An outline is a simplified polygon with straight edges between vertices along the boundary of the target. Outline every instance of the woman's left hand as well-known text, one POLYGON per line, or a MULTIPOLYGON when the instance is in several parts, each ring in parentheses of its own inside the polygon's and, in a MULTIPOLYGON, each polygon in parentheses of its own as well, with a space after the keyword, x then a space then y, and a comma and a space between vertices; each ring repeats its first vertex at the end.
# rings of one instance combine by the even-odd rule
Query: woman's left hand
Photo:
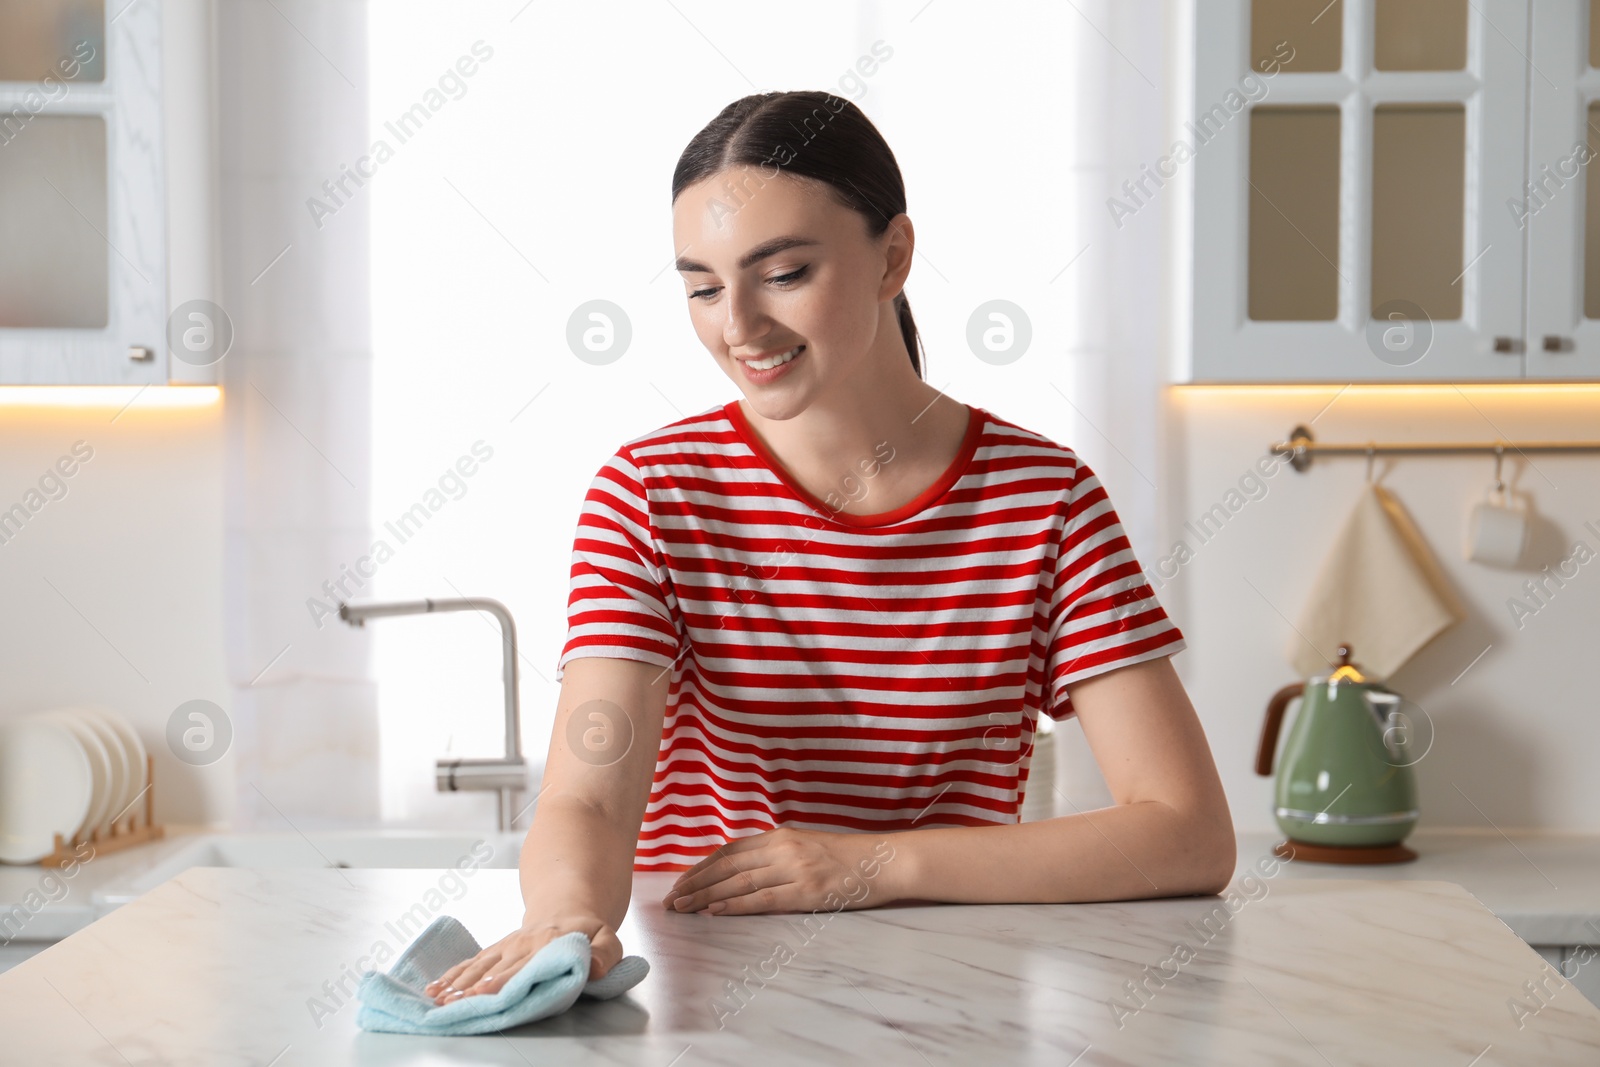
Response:
POLYGON ((744 914, 828 910, 854 910, 890 903, 896 898, 885 868, 895 859, 895 850, 887 835, 812 831, 781 827, 728 842, 682 874, 662 903, 667 910, 707 911, 713 914, 744 914), (674 903, 681 898, 687 898, 680 907, 674 903))

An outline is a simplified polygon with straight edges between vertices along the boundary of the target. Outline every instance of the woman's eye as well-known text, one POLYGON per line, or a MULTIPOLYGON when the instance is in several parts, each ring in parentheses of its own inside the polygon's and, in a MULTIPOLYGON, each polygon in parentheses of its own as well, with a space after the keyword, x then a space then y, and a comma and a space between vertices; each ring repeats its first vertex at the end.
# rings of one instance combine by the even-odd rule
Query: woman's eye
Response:
MULTIPOLYGON (((809 267, 803 267, 789 273, 768 279, 769 282, 777 284, 781 287, 787 287, 806 275, 809 267)), ((713 287, 705 289, 695 290, 689 294, 689 299, 701 298, 703 299, 716 292, 720 287, 713 287)))

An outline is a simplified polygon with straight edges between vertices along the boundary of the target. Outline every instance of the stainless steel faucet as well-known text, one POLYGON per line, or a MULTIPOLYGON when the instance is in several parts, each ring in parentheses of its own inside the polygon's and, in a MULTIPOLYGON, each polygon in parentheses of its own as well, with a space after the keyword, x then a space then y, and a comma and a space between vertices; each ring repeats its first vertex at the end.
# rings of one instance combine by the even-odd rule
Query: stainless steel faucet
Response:
POLYGON ((495 790, 499 793, 498 830, 509 830, 514 817, 512 806, 514 794, 528 788, 528 768, 521 752, 516 635, 513 619, 507 608, 497 600, 486 598, 453 598, 384 602, 349 602, 340 604, 339 617, 353 627, 361 627, 368 618, 452 611, 482 610, 494 615, 500 623, 503 649, 503 678, 505 697, 505 756, 501 758, 440 758, 436 764, 436 779, 438 791, 495 790))

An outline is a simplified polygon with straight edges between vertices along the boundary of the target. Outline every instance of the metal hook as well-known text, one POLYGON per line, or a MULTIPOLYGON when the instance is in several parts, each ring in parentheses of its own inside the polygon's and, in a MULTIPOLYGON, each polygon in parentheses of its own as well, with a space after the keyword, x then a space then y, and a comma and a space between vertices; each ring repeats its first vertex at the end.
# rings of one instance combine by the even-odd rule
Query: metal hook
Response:
POLYGON ((1373 474, 1375 451, 1375 445, 1369 441, 1367 452, 1367 458, 1366 479, 1369 484, 1373 481, 1373 474))
POLYGON ((1497 441, 1495 445, 1495 477, 1493 489, 1496 493, 1503 492, 1505 487, 1501 477, 1504 446, 1503 442, 1497 441))

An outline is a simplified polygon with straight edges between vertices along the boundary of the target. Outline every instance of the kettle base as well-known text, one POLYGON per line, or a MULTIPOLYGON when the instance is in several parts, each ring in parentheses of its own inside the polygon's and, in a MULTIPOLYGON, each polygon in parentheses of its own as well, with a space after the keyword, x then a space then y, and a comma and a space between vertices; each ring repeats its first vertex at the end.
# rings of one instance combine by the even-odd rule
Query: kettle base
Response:
POLYGON ((1272 851, 1274 855, 1287 860, 1340 864, 1388 864, 1408 862, 1418 859, 1418 853, 1401 843, 1379 846, 1335 846, 1307 843, 1288 838, 1274 846, 1272 851))

